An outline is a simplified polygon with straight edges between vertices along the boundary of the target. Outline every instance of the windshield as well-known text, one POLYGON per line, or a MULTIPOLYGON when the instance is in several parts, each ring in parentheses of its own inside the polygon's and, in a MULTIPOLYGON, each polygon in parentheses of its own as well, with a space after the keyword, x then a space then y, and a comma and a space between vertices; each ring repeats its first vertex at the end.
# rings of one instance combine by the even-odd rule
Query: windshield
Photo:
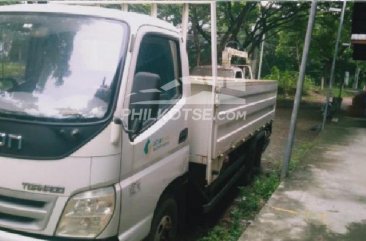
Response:
POLYGON ((24 118, 48 118, 60 120, 91 119, 99 119, 105 117, 109 109, 115 85, 117 68, 121 58, 121 49, 127 34, 125 24, 116 21, 94 18, 62 15, 2 14, 0 18, 0 114, 24 118))

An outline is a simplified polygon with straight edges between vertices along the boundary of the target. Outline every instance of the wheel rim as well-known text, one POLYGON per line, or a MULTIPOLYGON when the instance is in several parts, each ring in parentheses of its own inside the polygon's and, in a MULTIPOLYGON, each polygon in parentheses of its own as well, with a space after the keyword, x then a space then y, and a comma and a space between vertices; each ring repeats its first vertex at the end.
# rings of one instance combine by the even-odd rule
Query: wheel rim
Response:
POLYGON ((173 222, 170 216, 164 216, 160 221, 159 225, 158 225, 154 239, 154 241, 173 241, 171 240, 173 229, 173 222))

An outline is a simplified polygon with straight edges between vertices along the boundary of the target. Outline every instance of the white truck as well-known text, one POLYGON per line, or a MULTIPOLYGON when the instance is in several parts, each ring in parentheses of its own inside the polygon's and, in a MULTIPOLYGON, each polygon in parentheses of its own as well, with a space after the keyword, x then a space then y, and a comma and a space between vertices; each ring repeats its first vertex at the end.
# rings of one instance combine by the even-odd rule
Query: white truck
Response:
POLYGON ((197 208, 204 211, 210 211, 235 183, 248 177, 260 166, 260 156, 269 141, 275 109, 277 86, 275 81, 222 78, 190 77, 185 44, 178 29, 164 21, 149 16, 103 8, 44 4, 40 5, 17 5, 0 7, 0 220, 0 241, 71 240, 118 240, 122 241, 155 240, 176 240, 178 230, 187 208, 197 208))

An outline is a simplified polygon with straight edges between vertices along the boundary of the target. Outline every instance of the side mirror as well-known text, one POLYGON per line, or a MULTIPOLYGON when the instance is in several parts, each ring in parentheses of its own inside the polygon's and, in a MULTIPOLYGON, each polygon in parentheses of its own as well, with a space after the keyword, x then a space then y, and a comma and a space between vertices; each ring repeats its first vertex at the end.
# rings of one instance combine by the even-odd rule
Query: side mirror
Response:
POLYGON ((131 132, 132 136, 136 135, 140 132, 157 118, 159 108, 160 92, 159 88, 161 83, 160 76, 156 74, 148 72, 138 72, 134 77, 132 90, 130 98, 130 107, 129 105, 130 112, 128 120, 128 128, 131 132))

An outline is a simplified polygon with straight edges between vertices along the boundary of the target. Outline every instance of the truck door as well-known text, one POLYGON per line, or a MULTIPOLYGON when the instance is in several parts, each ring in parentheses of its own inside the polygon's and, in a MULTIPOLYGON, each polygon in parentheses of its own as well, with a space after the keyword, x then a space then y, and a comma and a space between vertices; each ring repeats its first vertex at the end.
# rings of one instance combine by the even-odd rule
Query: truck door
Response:
POLYGON ((133 175, 122 181, 122 214, 121 225, 122 229, 136 225, 142 226, 146 234, 150 225, 154 210, 161 194, 164 190, 173 180, 187 172, 189 152, 188 143, 188 125, 183 109, 186 104, 185 88, 182 82, 183 70, 180 50, 182 46, 177 34, 150 26, 141 28, 136 38, 131 58, 130 73, 125 108, 129 109, 128 119, 129 141, 124 141, 123 145, 128 145, 133 151, 132 163, 133 175))

